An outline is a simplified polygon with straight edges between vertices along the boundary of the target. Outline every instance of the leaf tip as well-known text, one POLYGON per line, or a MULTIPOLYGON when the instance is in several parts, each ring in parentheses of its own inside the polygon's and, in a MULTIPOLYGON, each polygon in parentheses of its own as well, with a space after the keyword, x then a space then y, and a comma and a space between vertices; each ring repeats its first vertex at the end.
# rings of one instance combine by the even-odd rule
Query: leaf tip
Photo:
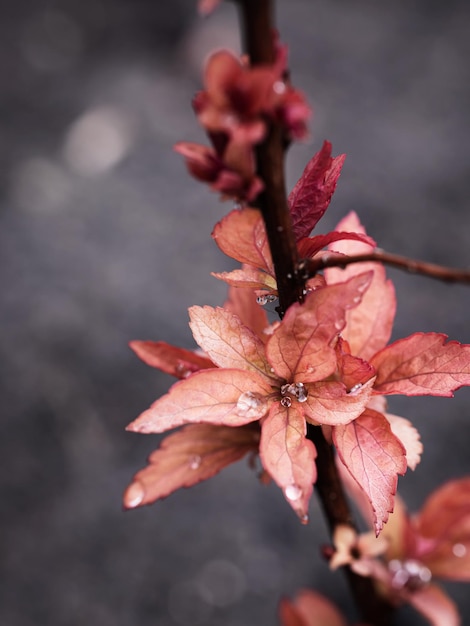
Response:
POLYGON ((143 503, 145 496, 145 491, 144 487, 141 482, 137 480, 131 483, 127 488, 124 494, 123 499, 123 505, 125 509, 131 509, 135 508, 139 506, 143 503))

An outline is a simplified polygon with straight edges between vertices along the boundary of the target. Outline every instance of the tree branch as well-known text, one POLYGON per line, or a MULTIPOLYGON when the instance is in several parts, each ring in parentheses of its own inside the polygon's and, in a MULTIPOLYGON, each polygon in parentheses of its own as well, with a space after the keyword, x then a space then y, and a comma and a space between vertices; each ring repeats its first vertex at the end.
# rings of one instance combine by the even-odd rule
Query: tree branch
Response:
MULTIPOLYGON (((299 272, 299 258, 288 205, 284 176, 284 158, 285 146, 282 128, 273 123, 265 140, 256 147, 257 175, 264 181, 265 189, 257 198, 255 204, 261 211, 265 224, 276 276, 279 298, 278 312, 281 318, 292 303, 302 301, 305 279, 305 271, 299 272)), ((338 524, 347 524, 354 528, 353 520, 337 469, 332 446, 326 441, 320 428, 307 425, 307 437, 316 445, 318 478, 315 485, 332 533, 338 524)), ((275 57, 272 17, 272 0, 237 0, 240 10, 245 49, 252 65, 272 63, 275 57)), ((387 626, 391 607, 383 601, 377 592, 371 579, 358 576, 348 566, 345 571, 359 610, 366 621, 377 626, 387 626)))
POLYGON ((352 263, 371 262, 378 262, 407 271, 411 273, 419 274, 445 282, 470 284, 470 270, 461 270, 447 267, 436 264, 411 259, 404 256, 388 253, 380 249, 377 249, 370 253, 347 257, 349 256, 338 255, 333 252, 326 252, 322 255, 314 259, 305 259, 300 262, 299 267, 302 277, 306 280, 313 277, 321 270, 331 267, 337 267, 344 268, 352 263))

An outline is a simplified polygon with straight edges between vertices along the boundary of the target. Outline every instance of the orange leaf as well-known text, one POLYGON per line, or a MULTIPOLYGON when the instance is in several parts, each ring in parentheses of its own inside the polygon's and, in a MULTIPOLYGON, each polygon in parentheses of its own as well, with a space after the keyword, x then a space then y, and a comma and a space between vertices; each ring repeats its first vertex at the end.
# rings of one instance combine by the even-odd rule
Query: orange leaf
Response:
POLYGON ((378 535, 393 508, 394 496, 397 488, 398 474, 405 474, 406 468, 405 449, 399 440, 393 435, 389 423, 383 415, 370 409, 366 409, 363 414, 351 423, 333 428, 333 440, 341 460, 368 497, 373 507, 376 534, 378 535))
POLYGON ((269 380, 273 378, 270 364, 266 360, 264 345, 260 338, 251 330, 243 325, 239 317, 228 310, 220 307, 214 308, 207 306, 194 306, 189 309, 191 330, 197 343, 216 365, 222 368, 234 368, 255 371, 269 380))
POLYGON ((301 411, 294 407, 285 408, 276 403, 272 408, 268 416, 263 420, 260 447, 260 456, 263 466, 282 490, 287 501, 301 519, 306 522, 308 518, 308 505, 313 489, 313 485, 316 480, 316 468, 315 463, 316 451, 312 442, 306 439, 306 423, 301 411))
POLYGON ((259 440, 259 425, 251 424, 237 428, 207 424, 191 424, 165 438, 158 449, 149 456, 149 464, 135 475, 124 496, 124 507, 131 508, 149 504, 172 493, 179 488, 192 486, 215 475, 228 465, 242 458, 248 452, 258 450, 259 440))
POLYGON ((259 419, 267 413, 270 403, 266 396, 271 392, 271 388, 260 375, 253 372, 230 369, 209 369, 198 372, 186 379, 175 383, 167 394, 163 396, 128 426, 127 430, 144 433, 160 433, 187 423, 195 423, 200 422, 231 426, 240 426, 259 419))
POLYGON ((363 412, 369 400, 374 382, 374 378, 350 392, 349 393, 343 383, 334 381, 323 381, 308 384, 308 394, 306 402, 302 405, 307 421, 315 425, 327 425, 334 426, 347 424, 360 416, 363 412))
POLYGON ((396 341, 382 350, 371 359, 371 364, 377 369, 376 391, 383 394, 428 395, 452 397, 454 391, 464 385, 470 385, 470 345, 464 345, 454 341, 445 342, 448 336, 437 333, 416 333, 406 338, 396 341))
POLYGON ((225 254, 243 263, 262 269, 273 276, 274 272, 270 251, 263 220, 259 211, 251 208, 234 209, 217 224, 213 231, 212 236, 219 247, 225 254))
MULTIPOLYGON (((386 345, 390 338, 396 309, 396 302, 394 286, 386 277, 384 265, 378 263, 349 264, 345 269, 333 268, 326 268, 325 275, 328 284, 334 284, 366 271, 374 271, 370 286, 359 305, 347 313, 347 325, 342 334, 344 339, 350 344, 352 354, 367 360, 386 345)), ((329 247, 330 249, 346 255, 351 256, 370 252, 374 250, 374 246, 362 241, 343 240, 329 247)), ((355 213, 351 212, 337 225, 336 230, 360 233, 366 235, 365 230, 355 213)))

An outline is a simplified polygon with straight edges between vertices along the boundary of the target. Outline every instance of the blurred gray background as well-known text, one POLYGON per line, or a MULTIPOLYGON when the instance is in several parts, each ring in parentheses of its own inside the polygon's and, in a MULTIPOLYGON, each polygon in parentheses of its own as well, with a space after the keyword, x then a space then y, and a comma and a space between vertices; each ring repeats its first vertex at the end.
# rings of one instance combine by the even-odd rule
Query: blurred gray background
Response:
MULTIPOLYGON (((168 387, 171 379, 140 363, 126 345, 132 339, 161 339, 191 348, 186 308, 193 304, 221 304, 226 288, 209 274, 233 267, 210 240, 212 225, 231 208, 187 175, 181 158, 171 151, 176 140, 202 140, 189 102, 200 83, 200 67, 208 51, 219 46, 239 47, 235 8, 228 2, 207 21, 196 16, 195 0, 93 0, 2 0, 0 24, 0 273, 1 521, 0 544, 0 625, 5 626, 271 626, 277 623, 277 599, 308 585, 337 596, 348 616, 355 617, 340 574, 331 574, 318 555, 318 544, 328 540, 317 502, 313 502, 310 525, 301 527, 275 486, 261 487, 244 461, 206 483, 139 511, 121 512, 121 494, 160 438, 126 433, 124 427, 168 387)), ((278 0, 278 23, 283 41, 289 42, 293 80, 307 95, 314 108, 310 140, 291 149, 287 166, 290 187, 325 137, 333 142, 335 154, 347 152, 348 158, 332 205, 318 232, 328 232, 347 211, 356 209, 371 235, 387 250, 461 268, 470 265, 470 121, 470 5, 466 1, 278 0)), ((392 399, 391 410, 414 420, 426 448, 421 466, 401 480, 401 491, 412 509, 417 509, 435 485, 469 472, 470 392, 461 389, 454 399, 392 399)), ((392 271, 399 302, 394 338, 419 330, 443 332, 469 343, 470 290, 392 271)), ((464 584, 448 587, 470 621, 470 597, 464 584)), ((398 623, 418 625, 421 620, 409 612, 398 623)))

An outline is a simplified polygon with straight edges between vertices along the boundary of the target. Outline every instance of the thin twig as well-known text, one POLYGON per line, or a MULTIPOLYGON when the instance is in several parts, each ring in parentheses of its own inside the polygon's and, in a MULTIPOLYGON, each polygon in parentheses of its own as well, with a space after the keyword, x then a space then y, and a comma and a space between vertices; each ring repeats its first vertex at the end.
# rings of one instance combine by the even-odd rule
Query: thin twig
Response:
POLYGON ((380 249, 377 249, 372 252, 366 254, 351 256, 345 256, 327 252, 320 256, 314 259, 305 259, 301 261, 299 266, 303 279, 311 278, 316 275, 319 271, 326 268, 337 267, 344 268, 348 265, 355 263, 372 262, 378 262, 413 273, 418 274, 446 282, 470 284, 470 270, 463 270, 447 267, 432 263, 415 260, 407 257, 386 252, 380 249))

